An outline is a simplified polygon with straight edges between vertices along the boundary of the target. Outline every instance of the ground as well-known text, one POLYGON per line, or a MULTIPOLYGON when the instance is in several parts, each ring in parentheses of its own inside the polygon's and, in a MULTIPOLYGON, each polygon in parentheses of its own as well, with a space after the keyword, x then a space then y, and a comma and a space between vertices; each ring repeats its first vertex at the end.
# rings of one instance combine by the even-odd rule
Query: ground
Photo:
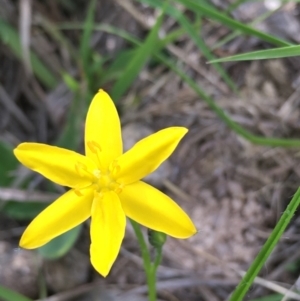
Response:
MULTIPOLYGON (((187 240, 176 240, 169 237, 165 246, 162 264, 158 271, 159 299, 168 301, 225 300, 236 286, 266 240, 300 183, 300 163, 299 148, 266 147, 254 144, 232 131, 190 87, 164 66, 154 63, 147 65, 118 105, 124 130, 123 142, 130 144, 154 131, 170 126, 178 125, 187 127, 189 131, 167 163, 149 181, 176 200, 192 218, 198 230, 195 236, 187 240)), ((137 241, 129 224, 120 255, 107 279, 103 279, 92 270, 88 257, 89 241, 88 224, 84 226, 80 238, 73 249, 61 259, 54 261, 42 259, 36 252, 17 249, 18 240, 29 221, 19 221, 0 212, 0 284, 13 288, 35 299, 44 286, 53 296, 44 300, 146 300, 145 279, 137 241)), ((187 36, 183 36, 180 41, 168 46, 168 50, 180 63, 185 62, 184 70, 235 121, 254 134, 269 137, 298 138, 300 130, 299 89, 299 58, 223 64, 225 68, 238 87, 238 92, 232 92, 187 36)), ((3 64, 0 68, 0 139, 14 146, 23 141, 54 142, 65 120, 73 95, 62 81, 54 89, 48 89, 36 79, 27 77, 20 62, 6 45, 0 45, 0 55, 3 64)), ((247 296, 247 300, 276 293, 285 293, 297 280, 299 269, 299 217, 297 213, 292 222, 247 296)), ((131 1, 104 1, 103 6, 97 5, 97 22, 108 22, 143 37, 156 13, 147 6, 130 6, 131 1)), ((260 28, 294 42, 299 42, 300 26, 297 5, 289 3, 263 22, 259 23, 260 28)), ((77 67, 61 45, 33 24, 33 48, 44 47, 39 54, 58 75, 61 65, 74 71, 77 67)), ((82 20, 85 10, 81 11, 76 7, 75 17, 70 17, 70 11, 58 4, 42 4, 33 0, 34 16, 45 15, 54 22, 82 20)), ((216 55, 226 55, 271 47, 255 38, 238 36, 230 42, 215 50, 216 55)), ((129 46, 120 39, 100 32, 94 32, 92 46, 102 54, 115 53, 129 46)), ((235 18, 244 22, 252 21, 262 10, 267 12, 268 6, 261 3, 250 2, 240 6, 234 13, 235 18)), ((230 31, 208 20, 203 21, 202 35, 208 45, 212 45, 230 31)), ((14 3, 1 0, 0 17, 16 25, 13 15, 18 10, 14 3)), ((43 192, 47 199, 47 183, 36 175, 30 187, 43 192)), ((79 32, 72 32, 65 36, 75 45, 78 40, 79 32)), ((164 23, 164 31, 177 25, 170 19, 164 23)), ((211 1, 220 8, 226 2, 211 1)), ((103 88, 109 92, 112 84, 108 83, 103 88)), ((56 187, 55 195, 63 192, 56 187)), ((15 180, 13 188, 20 188, 15 180)))

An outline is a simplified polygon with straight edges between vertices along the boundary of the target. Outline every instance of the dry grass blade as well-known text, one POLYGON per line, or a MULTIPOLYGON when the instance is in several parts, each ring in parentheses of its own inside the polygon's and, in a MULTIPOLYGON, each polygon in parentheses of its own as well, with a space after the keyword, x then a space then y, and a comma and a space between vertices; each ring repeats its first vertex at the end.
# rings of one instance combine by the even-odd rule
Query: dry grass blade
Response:
MULTIPOLYGON (((219 287, 231 285, 236 285, 237 281, 232 280, 214 279, 205 279, 194 277, 186 277, 186 278, 161 281, 160 280, 157 284, 157 289, 160 290, 170 290, 186 288, 193 287, 205 286, 214 287, 219 287)), ((144 285, 137 288, 130 290, 124 294, 124 296, 140 294, 146 293, 147 291, 147 287, 148 286, 144 285)))
POLYGON ((131 1, 125 0, 115 0, 118 4, 119 5, 125 10, 145 28, 147 29, 151 29, 154 26, 155 22, 155 18, 152 18, 144 16, 132 3, 131 1))
POLYGON ((13 101, 9 96, 3 86, 0 83, 0 101, 6 108, 20 123, 28 132, 33 132, 34 128, 33 124, 31 122, 26 116, 20 109, 13 101))
POLYGON ((22 51, 22 56, 26 72, 29 74, 32 74, 32 68, 30 58, 30 44, 31 32, 32 10, 32 1, 30 0, 21 0, 20 3, 20 10, 19 27, 21 43, 22 51))
POLYGON ((11 201, 11 200, 19 202, 26 202, 30 201, 31 202, 48 203, 54 200, 59 196, 55 194, 53 194, 45 193, 36 191, 32 192, 19 189, 11 188, 0 188, 0 200, 5 202, 7 201, 11 201))

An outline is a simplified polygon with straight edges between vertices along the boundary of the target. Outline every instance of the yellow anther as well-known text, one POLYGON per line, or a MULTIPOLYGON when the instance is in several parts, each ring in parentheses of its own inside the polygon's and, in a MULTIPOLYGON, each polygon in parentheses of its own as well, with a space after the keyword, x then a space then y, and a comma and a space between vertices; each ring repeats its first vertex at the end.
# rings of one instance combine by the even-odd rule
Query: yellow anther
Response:
POLYGON ((93 140, 89 141, 87 141, 87 145, 91 152, 95 154, 98 160, 98 165, 101 169, 103 166, 101 162, 102 160, 100 154, 102 152, 102 148, 101 148, 100 144, 93 140))
POLYGON ((112 176, 115 177, 116 177, 116 176, 120 171, 121 168, 120 167, 118 164, 118 163, 115 159, 111 164, 109 168, 109 170, 112 176))
POLYGON ((80 197, 80 196, 84 196, 83 195, 80 191, 79 189, 75 188, 74 191, 76 195, 80 197))
POLYGON ((77 173, 81 176, 82 176, 82 171, 85 171, 86 173, 87 169, 86 165, 82 164, 84 163, 78 162, 75 164, 75 169, 77 173))
POLYGON ((102 149, 101 146, 95 141, 89 141, 88 140, 87 145, 91 151, 92 152, 96 154, 96 153, 100 151, 101 153, 102 149))
POLYGON ((88 169, 86 165, 80 162, 78 162, 75 164, 75 168, 76 172, 80 175, 78 176, 85 177, 87 176, 92 179, 95 177, 94 173, 93 173, 89 170, 88 169))
POLYGON ((75 169, 77 173, 81 176, 80 168, 79 168, 78 164, 75 164, 75 169))
POLYGON ((120 194, 122 192, 122 188, 120 187, 118 187, 114 189, 114 192, 118 194, 120 194))
POLYGON ((114 171, 114 175, 115 174, 119 173, 121 168, 119 167, 121 166, 117 165, 114 167, 113 173, 114 171))

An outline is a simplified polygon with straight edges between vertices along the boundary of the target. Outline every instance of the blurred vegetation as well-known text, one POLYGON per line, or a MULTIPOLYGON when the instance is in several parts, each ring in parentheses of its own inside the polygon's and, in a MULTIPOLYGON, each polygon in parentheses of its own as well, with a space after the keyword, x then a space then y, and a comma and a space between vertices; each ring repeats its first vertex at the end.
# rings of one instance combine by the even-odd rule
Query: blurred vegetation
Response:
MULTIPOLYGON (((2 59, 17 59, 20 65, 24 66, 26 76, 22 81, 34 82, 42 91, 43 96, 63 84, 73 96, 63 128, 56 130, 53 141, 46 141, 56 145, 75 150, 80 148, 82 141, 82 126, 88 106, 95 92, 101 87, 108 90, 117 104, 124 98, 146 66, 150 68, 158 65, 178 75, 186 85, 190 86, 202 101, 206 102, 211 109, 234 132, 253 143, 273 147, 300 147, 300 140, 287 137, 263 137, 250 132, 235 121, 223 110, 187 70, 186 62, 169 51, 169 46, 180 42, 181 38, 187 36, 206 60, 210 62, 216 73, 233 93, 239 94, 239 88, 229 74, 226 68, 220 62, 239 60, 252 60, 296 56, 300 54, 300 47, 273 35, 258 30, 253 25, 272 15, 271 11, 248 24, 239 21, 233 18, 231 12, 248 0, 235 0, 225 9, 217 8, 211 1, 177 0, 170 1, 148 0, 123 1, 115 1, 115 6, 131 2, 128 7, 134 12, 136 6, 155 12, 156 19, 144 24, 144 28, 133 33, 116 25, 102 22, 95 14, 97 6, 101 6, 100 2, 95 0, 89 1, 87 6, 84 2, 60 1, 56 0, 53 5, 62 12, 56 20, 47 17, 47 13, 41 14, 41 10, 34 11, 42 4, 37 1, 32 8, 33 19, 21 13, 13 19, 0 10, 0 37, 2 44, 0 48, 2 59), (269 45, 272 49, 238 55, 218 60, 215 51, 238 36, 254 37, 269 45), (38 51, 39 43, 30 46, 21 35, 17 25, 22 19, 24 28, 28 27, 29 36, 34 29, 37 35, 44 35, 56 50, 58 59, 51 66, 51 58, 41 54, 43 50, 38 51), (122 40, 123 46, 116 52, 101 52, 94 45, 93 37, 95 32, 100 32, 108 36, 116 36, 122 40), (214 45, 208 44, 203 37, 202 25, 205 21, 226 28, 228 33, 216 41, 214 45), (81 12, 81 21, 71 15, 81 12), (172 22, 173 26, 163 26, 168 22, 172 22), (82 6, 87 10, 82 12, 82 6)), ((31 188, 32 173, 22 173, 12 151, 13 143, 0 134, 0 187, 26 190, 31 188)), ((48 204, 28 198, 27 202, 21 202, 12 198, 1 202, 1 212, 19 220, 30 220, 48 204)), ((38 251, 47 258, 57 258, 65 254, 72 247, 80 232, 80 226, 54 240, 38 251)), ((272 238, 272 243, 263 255, 270 254, 295 211, 299 201, 298 193, 294 199, 293 209, 286 213, 287 218, 272 238)), ((247 286, 230 300, 241 300, 255 277, 268 257, 264 255, 251 273, 247 286)), ((0 286, 0 298, 9 301, 28 301, 29 299, 0 286)), ((280 294, 254 300, 266 300, 273 301, 282 299, 280 294)), ((48 184, 46 188, 47 192, 56 192, 56 188, 48 184)), ((274 12, 287 3, 293 1, 282 1, 280 5, 274 12)))

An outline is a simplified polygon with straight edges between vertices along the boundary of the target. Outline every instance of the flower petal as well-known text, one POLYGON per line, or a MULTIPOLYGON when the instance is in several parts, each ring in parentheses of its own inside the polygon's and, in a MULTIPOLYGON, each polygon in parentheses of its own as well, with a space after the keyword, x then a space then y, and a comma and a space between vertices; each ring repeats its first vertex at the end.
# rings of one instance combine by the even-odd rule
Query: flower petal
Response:
POLYGON ((110 191, 105 193, 101 196, 95 197, 92 209, 91 234, 91 239, 92 243, 90 249, 92 266, 102 275, 106 277, 119 252, 122 241, 124 236, 126 223, 126 218, 119 199, 116 193, 110 191))
POLYGON ((193 223, 186 213, 169 197, 153 187, 141 181, 125 186, 119 195, 123 209, 126 215, 141 224, 151 229, 162 232, 177 238, 187 238, 195 234, 197 231, 193 223))
POLYGON ((87 156, 97 162, 99 168, 106 170, 111 162, 117 157, 121 155, 123 151, 122 146, 122 140, 120 122, 117 110, 113 102, 107 93, 100 89, 93 99, 89 108, 86 120, 85 131, 85 151, 87 156))
POLYGON ((112 163, 119 168, 116 175, 118 182, 125 184, 129 184, 137 181, 157 169, 161 163, 167 159, 172 153, 182 138, 188 131, 186 128, 180 127, 170 127, 157 132, 141 140, 132 147, 132 148, 117 159, 112 163))
POLYGON ((93 178, 92 174, 86 172, 87 170, 94 171, 97 167, 90 159, 76 152, 61 148, 44 144, 36 143, 23 143, 14 149, 14 154, 21 163, 27 167, 41 174, 52 181, 63 186, 74 187, 79 188, 84 187, 90 184, 93 178))
POLYGON ((55 201, 39 214, 28 226, 22 236, 20 242, 20 246, 27 249, 31 249, 39 247, 47 243, 52 239, 84 222, 90 215, 94 191, 90 189, 81 190, 82 196, 77 196, 72 188, 55 201))

